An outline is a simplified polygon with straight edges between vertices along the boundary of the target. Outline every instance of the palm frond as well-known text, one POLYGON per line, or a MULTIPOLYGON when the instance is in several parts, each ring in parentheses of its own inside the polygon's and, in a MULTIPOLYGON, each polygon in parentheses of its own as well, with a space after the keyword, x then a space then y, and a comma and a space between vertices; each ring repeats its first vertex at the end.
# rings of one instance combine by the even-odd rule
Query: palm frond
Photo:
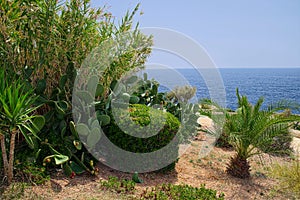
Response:
POLYGON ((279 102, 274 102, 269 105, 267 109, 268 112, 275 112, 282 111, 288 109, 298 111, 300 110, 300 104, 294 101, 288 100, 282 99, 284 100, 277 101, 279 102))

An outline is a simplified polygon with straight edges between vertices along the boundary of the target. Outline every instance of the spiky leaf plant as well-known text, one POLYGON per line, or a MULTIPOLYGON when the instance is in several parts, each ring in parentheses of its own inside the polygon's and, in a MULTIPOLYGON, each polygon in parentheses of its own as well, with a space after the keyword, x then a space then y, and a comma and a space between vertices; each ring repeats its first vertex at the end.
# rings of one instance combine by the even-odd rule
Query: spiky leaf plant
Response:
POLYGON ((276 113, 278 111, 288 107, 288 105, 283 105, 281 102, 276 105, 274 104, 266 109, 262 109, 262 105, 264 100, 261 96, 254 106, 249 102, 246 96, 240 96, 238 89, 237 89, 236 93, 238 100, 238 108, 235 114, 226 114, 226 121, 224 126, 224 130, 228 136, 228 141, 233 147, 236 153, 231 159, 227 169, 227 173, 236 177, 243 178, 250 178, 250 166, 248 158, 263 152, 259 149, 264 149, 273 142, 273 138, 282 133, 282 129, 287 126, 278 126, 281 124, 287 124, 287 123, 299 120, 299 116, 286 116, 276 113))
POLYGON ((9 185, 12 181, 13 177, 13 166, 14 160, 15 142, 16 136, 21 133, 23 135, 30 147, 34 146, 33 138, 36 137, 38 138, 37 133, 41 130, 45 123, 45 120, 43 116, 35 115, 33 113, 39 106, 33 106, 36 100, 36 96, 34 94, 32 89, 28 90, 25 85, 20 83, 20 81, 8 80, 6 76, 5 77, 5 73, 1 68, 0 73, 0 137, 1 147, 4 169, 4 174, 7 178, 9 185), (9 146, 9 153, 7 156, 6 142, 6 138, 9 138, 10 142, 9 146))

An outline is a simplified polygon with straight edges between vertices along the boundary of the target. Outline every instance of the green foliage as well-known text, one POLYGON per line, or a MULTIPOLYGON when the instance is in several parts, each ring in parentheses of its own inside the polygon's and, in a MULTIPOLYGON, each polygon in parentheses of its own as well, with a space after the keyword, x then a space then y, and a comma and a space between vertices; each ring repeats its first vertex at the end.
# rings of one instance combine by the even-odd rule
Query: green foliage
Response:
MULTIPOLYGON (((151 188, 146 188, 142 193, 139 198, 140 199, 176 199, 180 200, 191 199, 204 199, 202 200, 224 199, 224 195, 222 192, 219 196, 216 191, 211 189, 207 189, 203 184, 198 188, 187 185, 182 185, 164 184, 151 188)), ((118 193, 129 194, 134 194, 135 188, 135 182, 128 180, 124 179, 120 180, 116 177, 112 177, 110 176, 108 180, 101 181, 101 188, 110 190, 118 193)))
MULTIPOLYGON (((291 147, 291 143, 293 139, 293 137, 289 132, 289 126, 291 125, 285 124, 281 124, 277 125, 274 126, 277 126, 276 129, 281 129, 281 132, 277 133, 279 134, 273 138, 269 143, 262 147, 259 148, 264 152, 269 153, 273 155, 283 156, 287 155, 291 155, 293 151, 291 147), (280 126, 282 127, 277 127, 280 126)), ((269 130, 267 131, 273 131, 271 130, 273 129, 269 130)))
POLYGON ((119 92, 126 93, 132 93, 132 95, 129 95, 129 102, 132 104, 144 104, 149 106, 158 105, 162 104, 164 96, 164 93, 159 93, 158 90, 159 84, 157 81, 153 80, 148 80, 148 77, 146 73, 144 73, 144 79, 136 77, 138 76, 133 75, 126 78, 120 82, 117 83, 112 86, 112 89, 117 89, 120 91, 115 91, 117 96, 119 92), (134 88, 129 91, 128 90, 129 86, 134 88))
POLYGON ((16 80, 11 80, 7 79, 6 73, 1 67, 0 72, 0 80, 1 84, 0 97, 0 138, 1 148, 4 170, 4 174, 7 178, 9 185, 12 181, 13 177, 14 153, 15 153, 15 140, 18 133, 21 133, 30 147, 34 149, 35 143, 35 139, 39 138, 37 134, 43 127, 45 123, 45 120, 43 116, 33 114, 33 112, 37 110, 39 106, 35 106, 34 104, 37 98, 34 93, 32 89, 27 87, 24 83, 22 84, 20 79, 16 80), (10 141, 9 146, 9 155, 7 155, 7 151, 6 144, 7 139, 11 140, 10 141))
POLYGON ((24 181, 29 183, 30 184, 42 184, 50 180, 50 177, 48 173, 45 168, 46 167, 41 167, 38 165, 33 163, 29 163, 28 161, 26 162, 16 164, 16 177, 23 180, 24 181))
POLYGON ((138 172, 135 172, 132 177, 132 180, 136 183, 143 183, 143 181, 140 177, 139 179, 138 172))
POLYGON ((20 183, 13 183, 2 192, 1 189, 2 189, 0 186, 0 193, 1 199, 8 200, 12 200, 16 199, 17 200, 22 198, 24 194, 25 190, 26 189, 28 185, 27 183, 22 183, 22 182, 20 183))
POLYGON ((299 199, 300 197, 300 162, 299 160, 295 160, 291 162, 286 164, 275 164, 271 169, 271 175, 276 178, 280 180, 279 188, 277 188, 281 191, 283 191, 286 193, 292 193, 295 199, 299 199))
POLYGON ((167 144, 172 140, 179 128, 180 122, 172 114, 156 109, 139 104, 135 104, 130 106, 128 111, 121 109, 120 108, 118 117, 123 120, 120 121, 121 124, 117 125, 114 120, 113 120, 111 125, 104 130, 108 130, 105 132, 111 141, 115 143, 123 149, 134 152, 139 153, 151 152, 159 149, 167 144), (147 136, 150 130, 157 130, 156 126, 160 126, 163 122, 163 127, 157 135, 147 138, 135 138, 124 133, 118 126, 122 126, 126 127, 131 126, 131 119, 142 128, 136 131, 143 137, 147 136), (126 112, 130 112, 130 118, 126 117, 126 112), (151 126, 144 129, 145 125, 146 126, 150 124, 151 126), (143 132, 140 130, 147 130, 143 132))
POLYGON ((214 190, 205 188, 203 184, 200 188, 193 187, 188 185, 180 185, 164 184, 152 188, 149 190, 144 190, 142 194, 141 195, 141 199, 156 199, 161 200, 174 199, 178 200, 193 199, 209 200, 218 199, 224 199, 224 195, 223 194, 217 195, 217 192, 214 190))
MULTIPOLYGON (((117 34, 123 33, 131 30, 133 17, 138 9, 138 5, 132 13, 127 13, 118 27, 115 24, 112 15, 101 8, 95 9, 90 7, 90 0, 73 0, 62 3, 55 0, 45 1, 40 0, 36 1, 22 1, 1 1, 0 5, 1 15, 0 24, 1 22, 0 35, 1 41, 6 41, 1 43, 1 48, 0 58, 2 66, 12 74, 17 73, 22 73, 22 76, 29 78, 32 83, 40 88, 45 86, 44 81, 39 81, 40 77, 45 79, 47 83, 47 88, 46 92, 49 96, 53 89, 59 86, 58 79, 64 74, 68 74, 68 67, 71 63, 75 69, 78 69, 88 54, 96 47, 107 39, 117 34)), ((108 85, 112 80, 117 79, 125 72, 140 66, 144 63, 147 56, 150 52, 151 39, 143 35, 137 30, 135 30, 135 36, 136 44, 135 48, 121 56, 111 64, 112 66, 106 71, 102 81, 104 85, 108 85), (139 44, 148 44, 144 48, 140 48, 139 44)))
POLYGON ((229 142, 228 134, 227 134, 224 132, 222 132, 216 142, 216 147, 225 148, 229 149, 233 147, 232 146, 229 142))
POLYGON ((19 71, 25 75, 31 76, 32 81, 38 84, 38 77, 47 77, 48 88, 51 93, 51 87, 58 87, 58 82, 57 77, 66 72, 68 64, 75 59, 80 62, 75 65, 80 65, 86 54, 92 50, 94 44, 96 46, 100 38, 97 34, 96 18, 100 17, 105 13, 100 9, 91 11, 88 1, 68 1, 65 6, 54 0, 49 1, 7 1, 1 2, 1 15, 2 23, 1 36, 8 42, 2 43, 2 49, 6 49, 0 60, 7 64, 4 67, 15 72, 19 71))
POLYGON ((201 104, 201 109, 207 110, 211 109, 211 106, 207 104, 201 104))
POLYGON ((275 111, 282 110, 284 106, 280 103, 277 107, 274 105, 270 106, 268 110, 260 110, 263 102, 263 98, 260 98, 254 106, 250 104, 246 96, 240 96, 237 88, 238 108, 236 114, 227 114, 224 129, 225 132, 228 137, 228 143, 233 146, 237 154, 232 158, 227 170, 228 173, 241 178, 248 178, 250 175, 249 170, 250 166, 247 159, 253 155, 260 154, 262 149, 269 152, 277 149, 268 148, 269 144, 274 144, 274 138, 279 137, 286 128, 285 124, 299 120, 299 117, 295 116, 287 116, 275 114, 275 111))
POLYGON ((191 139, 198 134, 198 129, 199 125, 197 122, 199 116, 197 113, 199 109, 198 105, 190 103, 191 104, 180 104, 180 109, 181 113, 180 114, 180 118, 179 118, 182 123, 181 126, 180 137, 181 143, 189 143, 191 139))
POLYGON ((37 134, 42 128, 44 126, 45 120, 42 116, 36 115, 30 115, 40 106, 33 106, 37 98, 34 94, 32 89, 28 89, 25 84, 22 84, 20 80, 8 80, 1 68, 0 73, 0 79, 2 80, 3 86, 7 86, 0 91, 0 103, 1 107, 0 111, 1 117, 1 134, 6 135, 11 133, 14 128, 18 128, 18 130, 22 133, 30 147, 34 147, 33 137, 38 138, 37 134), (13 81, 12 83, 8 84, 9 81, 13 81))
MULTIPOLYGON (((49 98, 45 93, 45 86, 44 90, 40 90, 42 96, 37 100, 47 105, 48 111, 44 115, 46 119, 46 124, 40 137, 42 142, 38 144, 38 146, 34 151, 39 152, 39 156, 36 161, 48 167, 57 165, 58 166, 62 166, 66 173, 69 177, 75 171, 82 173, 81 171, 84 170, 94 174, 94 167, 89 164, 93 158, 87 153, 80 140, 79 135, 83 133, 80 128, 75 127, 75 124, 72 120, 72 115, 70 101, 70 94, 67 89, 68 84, 74 81, 73 73, 69 73, 60 77, 59 83, 59 87, 54 89, 49 98)), ((71 66, 69 70, 74 72, 75 69, 71 66)), ((88 135, 91 131, 88 129, 86 133, 88 135)), ((100 87, 96 85, 95 90, 100 87)), ((88 87, 91 89, 91 82, 88 87)))
POLYGON ((118 193, 124 193, 129 194, 134 192, 135 190, 135 182, 133 181, 124 179, 120 180, 116 177, 114 177, 110 176, 108 180, 105 180, 101 181, 101 187, 104 188, 105 188, 118 193))
POLYGON ((212 114, 213 104, 214 104, 212 100, 205 98, 201 99, 200 98, 199 105, 199 113, 202 115, 207 116, 211 118, 212 118, 212 114))
MULTIPOLYGON (((128 91, 128 87, 134 86, 131 97, 130 95, 128 96, 129 100, 129 103, 134 104, 143 104, 149 106, 153 106, 158 108, 167 110, 169 112, 175 116, 179 119, 180 119, 181 115, 181 111, 180 104, 176 101, 175 103, 174 97, 169 97, 166 93, 160 92, 158 92, 159 84, 158 82, 153 79, 149 81, 147 73, 143 73, 143 78, 139 78, 136 76, 131 76, 126 79, 121 83, 117 83, 120 85, 117 85, 120 93, 121 93, 126 96, 126 93, 131 93, 131 89, 130 91, 128 91)), ((118 95, 118 91, 117 94, 115 95, 118 95)))
MULTIPOLYGON (((126 72, 132 69, 142 68, 145 61, 151 51, 150 47, 152 43, 151 37, 147 37, 139 31, 137 26, 133 29, 133 18, 138 9, 138 4, 132 13, 128 12, 117 26, 112 15, 101 8, 95 9, 90 7, 90 0, 74 0, 63 2, 59 2, 55 0, 45 1, 30 1, 23 0, 19 1, 0 1, 0 36, 1 40, 0 47, 0 63, 7 76, 7 81, 17 73, 28 87, 33 87, 35 93, 41 96, 36 101, 37 105, 45 104, 36 111, 45 117, 46 125, 39 136, 40 141, 33 139, 34 132, 25 138, 32 148, 37 157, 36 162, 47 166, 47 168, 62 164, 67 173, 76 171, 81 172, 78 168, 94 173, 96 169, 89 163, 93 159, 80 142, 78 130, 73 121, 71 113, 72 94, 74 81, 78 70, 84 60, 92 51, 106 40, 120 34, 133 30, 133 35, 130 39, 129 50, 113 60, 103 73, 101 77, 93 76, 88 80, 82 94, 86 101, 93 102, 98 109, 97 117, 101 126, 108 125, 111 118, 106 114, 109 108, 110 100, 107 100, 110 92, 109 86, 112 81, 118 79, 126 72)), ((100 138, 101 134, 98 128, 93 127, 95 122, 90 122, 87 132, 83 133, 79 130, 80 134, 85 134, 88 145, 92 147, 100 138)), ((27 126, 27 128, 34 131, 36 127, 27 126)), ((36 116, 36 123, 41 121, 36 116)), ((1 82, 1 87, 5 87, 1 82)), ((100 72, 94 73, 98 75, 100 72)))
POLYGON ((161 109, 166 111, 172 114, 180 120, 178 121, 185 122, 181 124, 182 127, 180 133, 180 143, 188 143, 190 139, 197 134, 197 129, 198 125, 196 122, 199 116, 196 114, 198 111, 198 106, 187 102, 195 93, 195 88, 188 86, 178 87, 173 91, 169 93, 158 92, 159 87, 159 83, 154 80, 148 80, 148 76, 145 72, 143 79, 139 79, 135 76, 130 77, 124 81, 124 92, 129 92, 125 89, 135 83, 138 86, 130 97, 129 103, 134 104, 137 102, 140 104, 145 104, 145 105, 161 109), (179 93, 177 92, 181 91, 176 97, 175 92, 179 93), (182 92, 186 89, 187 93, 182 92), (178 98, 180 94, 180 99, 178 98), (185 97, 189 96, 189 98, 185 97))
MULTIPOLYGON (((139 98, 138 104, 144 104, 148 106, 154 106, 163 110, 164 109, 172 114, 176 117, 181 121, 191 121, 198 117, 194 114, 198 111, 195 105, 187 103, 189 99, 195 95, 196 89, 189 86, 177 87, 172 91, 168 93, 158 92, 159 84, 156 80, 149 80, 146 72, 143 79, 139 79, 136 84, 139 86, 134 92, 132 97, 130 98, 137 97, 139 98)), ((194 134, 197 126, 192 126, 187 128, 189 133, 188 135, 192 135, 194 134)), ((190 123, 185 123, 186 125, 190 125, 190 123)), ((191 124, 195 125, 194 123, 191 124)))
MULTIPOLYGON (((169 113, 140 104, 135 104, 129 106, 128 110, 124 109, 119 109, 115 116, 121 119, 118 124, 112 116, 112 122, 110 126, 104 127, 104 131, 109 140, 116 145, 124 150, 136 153, 146 153, 156 151, 169 144, 179 130, 180 123, 176 117, 169 113), (119 127, 129 127, 130 131, 140 135, 140 137, 135 137, 131 135, 124 133, 119 127), (153 136, 149 137, 149 133, 152 134, 154 130, 159 130, 159 132, 153 136), (129 111, 129 117, 126 115, 129 111)), ((178 154, 178 150, 172 155, 165 155, 177 158, 178 154)), ((171 168, 174 168, 174 163, 171 168)))

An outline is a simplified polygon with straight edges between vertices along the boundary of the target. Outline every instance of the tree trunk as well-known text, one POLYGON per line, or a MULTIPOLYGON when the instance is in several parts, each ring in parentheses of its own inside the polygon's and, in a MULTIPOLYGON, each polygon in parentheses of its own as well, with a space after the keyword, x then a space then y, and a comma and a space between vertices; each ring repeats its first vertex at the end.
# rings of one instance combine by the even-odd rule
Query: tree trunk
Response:
POLYGON ((1 147, 2 155, 4 170, 4 176, 7 177, 8 177, 8 159, 6 151, 5 142, 5 136, 1 134, 0 135, 0 139, 1 147))
POLYGON ((11 184, 13 179, 13 172, 14 156, 15 144, 15 140, 17 132, 18 131, 14 129, 11 131, 10 146, 9 158, 8 169, 8 184, 11 184))
POLYGON ((245 179, 250 177, 250 166, 247 160, 247 159, 242 158, 238 155, 234 155, 236 156, 232 157, 226 171, 229 174, 235 177, 245 179))

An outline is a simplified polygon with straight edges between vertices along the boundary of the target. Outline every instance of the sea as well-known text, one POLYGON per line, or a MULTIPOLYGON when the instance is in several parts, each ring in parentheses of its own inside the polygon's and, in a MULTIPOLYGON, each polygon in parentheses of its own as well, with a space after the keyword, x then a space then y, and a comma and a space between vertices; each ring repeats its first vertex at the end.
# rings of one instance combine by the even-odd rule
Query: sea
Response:
MULTIPOLYGON (((227 68, 205 69, 197 69, 188 68, 184 69, 147 69, 148 79, 156 79, 160 84, 159 90, 163 92, 168 91, 177 86, 189 85, 197 88, 196 95, 197 96, 192 99, 198 101, 204 98, 214 99, 218 102, 217 98, 220 97, 222 98, 222 105, 230 109, 235 110, 237 106, 236 88, 238 88, 241 95, 247 96, 249 101, 253 104, 261 97, 264 97, 264 102, 263 107, 266 107, 271 104, 282 100, 286 100, 300 104, 300 68, 227 68)), ((299 110, 292 112, 299 114, 299 110)))

